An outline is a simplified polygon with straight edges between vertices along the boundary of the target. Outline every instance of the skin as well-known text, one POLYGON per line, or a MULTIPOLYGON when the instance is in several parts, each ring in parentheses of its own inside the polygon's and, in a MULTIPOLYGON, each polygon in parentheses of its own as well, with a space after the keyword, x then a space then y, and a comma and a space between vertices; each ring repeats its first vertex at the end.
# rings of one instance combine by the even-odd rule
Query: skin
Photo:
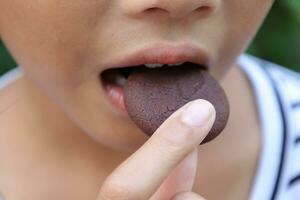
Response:
MULTIPOLYGON (((209 199, 247 199, 251 186, 259 153, 259 126, 253 94, 248 81, 243 74, 235 65, 236 58, 247 48, 272 5, 273 0, 185 0, 184 4, 179 0, 166 1, 134 0, 114 1, 108 0, 88 1, 82 0, 68 1, 54 0, 34 1, 0 0, 0 37, 15 59, 26 74, 0 93, 0 178, 0 190, 7 199, 104 199, 104 196, 115 195, 124 197, 125 193, 111 182, 118 180, 124 185, 135 185, 137 189, 129 191, 131 199, 149 199, 164 180, 164 185, 158 190, 152 199, 165 199, 175 195, 178 191, 193 191, 177 199, 202 199, 194 193, 200 194, 209 199), (156 153, 155 138, 150 140, 133 124, 129 118, 112 107, 100 85, 98 76, 105 69, 109 68, 106 63, 119 57, 124 57, 131 51, 156 42, 174 42, 176 41, 191 41, 206 48, 210 55, 211 73, 223 86, 228 96, 231 106, 231 114, 227 127, 219 137, 206 145, 197 147, 207 130, 197 131, 198 136, 196 142, 177 143, 177 151, 167 155, 156 153), (151 180, 137 175, 135 167, 144 166, 145 158, 155 160, 163 164, 146 167, 142 174, 158 174, 151 180), (176 170, 166 179, 172 169, 176 170), (134 174, 129 178, 123 174, 134 174), (164 170, 156 166, 166 166, 164 170), (132 154, 138 150, 139 154, 132 154)), ((155 135, 160 138, 172 131, 179 117, 174 114, 155 135)), ((172 145, 166 141, 162 147, 162 152, 170 152, 172 145)), ((182 131, 183 136, 191 131, 182 131)), ((205 123, 209 128, 209 120, 205 123)))

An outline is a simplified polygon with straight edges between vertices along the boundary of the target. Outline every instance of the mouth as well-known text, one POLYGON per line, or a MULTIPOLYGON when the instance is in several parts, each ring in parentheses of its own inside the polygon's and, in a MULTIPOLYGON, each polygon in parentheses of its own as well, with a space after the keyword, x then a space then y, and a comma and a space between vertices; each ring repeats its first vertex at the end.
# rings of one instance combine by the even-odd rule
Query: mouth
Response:
POLYGON ((114 106, 117 110, 127 114, 127 111, 124 102, 124 86, 126 83, 127 79, 132 73, 141 72, 150 72, 154 70, 169 70, 171 71, 177 68, 183 68, 186 66, 200 67, 203 70, 209 71, 210 66, 209 63, 209 58, 208 54, 197 46, 190 44, 185 43, 180 45, 161 44, 150 46, 150 47, 137 52, 125 58, 118 61, 106 64, 106 69, 101 72, 100 77, 102 86, 105 92, 109 102, 114 106))
POLYGON ((101 82, 104 89, 110 102, 117 108, 123 112, 127 113, 124 103, 124 86, 126 83, 127 79, 132 73, 141 72, 150 72, 156 70, 176 70, 177 68, 181 68, 186 66, 193 67, 198 67, 202 69, 203 70, 208 70, 208 68, 204 65, 200 65, 190 62, 183 62, 185 63, 171 64, 148 64, 133 66, 124 67, 107 69, 102 72, 100 76, 101 82))

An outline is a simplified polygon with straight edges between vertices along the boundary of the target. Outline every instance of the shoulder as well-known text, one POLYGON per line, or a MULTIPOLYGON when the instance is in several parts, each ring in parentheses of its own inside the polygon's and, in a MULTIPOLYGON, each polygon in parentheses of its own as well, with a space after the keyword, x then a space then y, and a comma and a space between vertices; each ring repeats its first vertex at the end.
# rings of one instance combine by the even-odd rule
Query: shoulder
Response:
POLYGON ((264 104, 263 108, 269 108, 273 98, 275 107, 271 107, 272 111, 264 115, 264 128, 269 131, 263 132, 264 140, 262 140, 263 148, 259 169, 256 177, 256 181, 253 188, 253 199, 258 199, 257 196, 268 196, 270 200, 272 194, 272 199, 298 199, 300 192, 299 188, 300 166, 299 152, 300 148, 300 128, 299 124, 300 116, 300 74, 297 72, 275 63, 267 60, 246 54, 240 56, 239 63, 242 68, 246 70, 257 84, 257 90, 261 91, 261 96, 263 100, 264 104), (275 124, 273 116, 279 116, 275 124), (274 92, 269 93, 267 89, 274 92), (269 186, 266 185, 269 180, 269 186), (271 87, 266 87, 267 84, 271 87), (267 122, 269 125, 265 126, 267 122))
MULTIPOLYGON (((244 54, 239 58, 239 62, 249 67, 253 67, 255 65, 260 68, 267 72, 271 76, 274 78, 278 79, 279 77, 279 81, 283 81, 288 82, 292 84, 300 85, 300 73, 293 70, 289 69, 286 67, 270 61, 248 54, 244 54)), ((300 65, 299 68, 300 70, 300 65)))
POLYGON ((14 103, 16 99, 20 96, 21 92, 20 93, 22 86, 22 81, 23 72, 20 67, 18 67, 10 70, 1 76, 0 77, 0 114, 2 114, 9 107, 14 103))
POLYGON ((256 82, 261 83, 271 83, 272 86, 276 88, 280 91, 281 96, 287 96, 291 97, 290 102, 294 99, 300 99, 300 94, 299 90, 300 86, 300 73, 283 66, 267 60, 260 58, 247 54, 243 54, 239 59, 239 63, 244 70, 248 72, 248 73, 256 82), (263 79, 268 81, 258 81, 263 79))
POLYGON ((6 87, 13 83, 14 83, 14 81, 20 78, 24 73, 20 66, 16 66, 18 67, 13 68, 1 75, 0 76, 0 91, 4 89, 6 87))

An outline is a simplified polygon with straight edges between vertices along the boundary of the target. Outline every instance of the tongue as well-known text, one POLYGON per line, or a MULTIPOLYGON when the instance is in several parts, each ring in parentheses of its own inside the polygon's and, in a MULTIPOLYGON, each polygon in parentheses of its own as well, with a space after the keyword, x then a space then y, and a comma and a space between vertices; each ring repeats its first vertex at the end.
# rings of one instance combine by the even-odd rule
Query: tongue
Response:
POLYGON ((129 76, 124 87, 124 101, 128 114, 136 125, 146 134, 151 136, 162 123, 174 112, 188 102, 197 99, 203 99, 207 100, 213 104, 216 110, 216 120, 211 130, 201 144, 208 142, 218 136, 225 127, 229 116, 229 104, 225 92, 216 80, 210 76, 208 72, 190 63, 179 66, 165 67, 153 69, 143 68, 134 70, 129 76))

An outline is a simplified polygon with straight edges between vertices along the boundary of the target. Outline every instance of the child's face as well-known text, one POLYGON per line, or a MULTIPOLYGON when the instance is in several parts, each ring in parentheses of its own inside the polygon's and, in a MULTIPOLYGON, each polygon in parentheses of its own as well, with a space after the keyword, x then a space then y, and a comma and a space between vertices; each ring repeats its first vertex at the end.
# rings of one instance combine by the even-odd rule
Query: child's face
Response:
POLYGON ((126 57, 131 53, 144 47, 159 42, 167 42, 172 43, 189 41, 204 48, 210 56, 211 70, 212 75, 219 80, 249 43, 257 31, 274 0, 115 0, 45 0, 41 1, 29 0, 24 1, 14 0, 0 0, 0 33, 2 39, 18 63, 35 83, 46 93, 87 133, 102 143, 113 147, 137 147, 145 141, 146 137, 139 133, 128 117, 119 111, 108 102, 107 95, 102 88, 98 75, 105 69, 110 68, 107 63, 126 57))

